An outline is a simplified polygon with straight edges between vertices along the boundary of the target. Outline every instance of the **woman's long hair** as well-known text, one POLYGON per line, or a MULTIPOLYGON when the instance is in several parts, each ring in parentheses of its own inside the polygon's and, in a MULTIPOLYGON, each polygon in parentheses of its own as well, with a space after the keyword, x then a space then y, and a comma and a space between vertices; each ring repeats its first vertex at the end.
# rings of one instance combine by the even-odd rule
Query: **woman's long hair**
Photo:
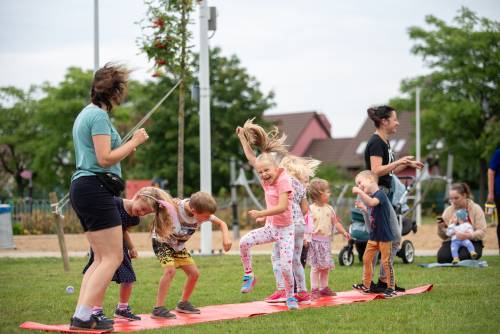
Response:
POLYGON ((128 78, 131 71, 124 66, 119 64, 110 62, 105 64, 103 67, 96 71, 93 80, 91 90, 91 99, 92 103, 102 108, 105 106, 108 112, 112 110, 113 104, 118 105, 122 103, 128 92, 128 78))

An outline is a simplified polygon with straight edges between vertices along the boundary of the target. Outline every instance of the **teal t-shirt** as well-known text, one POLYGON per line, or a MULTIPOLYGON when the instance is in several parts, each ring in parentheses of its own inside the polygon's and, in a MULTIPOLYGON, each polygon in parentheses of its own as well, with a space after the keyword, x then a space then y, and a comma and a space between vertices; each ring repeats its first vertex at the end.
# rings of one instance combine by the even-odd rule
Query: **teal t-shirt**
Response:
POLYGON ((92 104, 90 104, 83 109, 77 117, 74 123, 72 132, 75 150, 76 170, 72 177, 72 181, 83 176, 90 176, 95 175, 95 172, 111 172, 121 177, 121 171, 120 162, 107 168, 103 168, 98 164, 94 147, 92 136, 97 135, 111 135, 111 149, 115 149, 121 145, 121 137, 112 124, 107 112, 92 104))

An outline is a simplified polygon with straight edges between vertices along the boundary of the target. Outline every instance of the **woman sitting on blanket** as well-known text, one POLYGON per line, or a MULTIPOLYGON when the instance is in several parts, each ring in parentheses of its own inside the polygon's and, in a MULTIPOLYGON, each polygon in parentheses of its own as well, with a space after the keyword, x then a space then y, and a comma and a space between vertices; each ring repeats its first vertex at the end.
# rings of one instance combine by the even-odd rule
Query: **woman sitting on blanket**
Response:
MULTIPOLYGON (((471 192, 469 186, 465 183, 456 183, 451 186, 449 193, 450 206, 443 211, 442 218, 437 221, 437 234, 444 240, 437 254, 437 261, 440 263, 451 263, 453 259, 451 252, 451 237, 446 234, 449 225, 456 223, 456 212, 463 209, 467 211, 468 221, 473 227, 473 232, 462 232, 458 231, 454 234, 458 240, 470 240, 474 246, 476 254, 475 258, 481 258, 483 246, 483 241, 486 231, 486 225, 485 214, 481 207, 472 200, 471 192)), ((466 247, 460 247, 458 251, 458 256, 460 260, 471 259, 471 255, 466 247)))

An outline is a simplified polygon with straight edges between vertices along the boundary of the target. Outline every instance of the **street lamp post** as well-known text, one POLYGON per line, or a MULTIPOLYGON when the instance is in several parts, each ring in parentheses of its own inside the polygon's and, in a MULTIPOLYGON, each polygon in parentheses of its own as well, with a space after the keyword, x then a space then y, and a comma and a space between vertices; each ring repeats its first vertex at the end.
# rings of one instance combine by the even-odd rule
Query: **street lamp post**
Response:
MULTIPOLYGON (((416 116, 415 114, 416 120, 416 160, 419 161, 421 160, 421 136, 420 129, 421 131, 420 118, 420 96, 421 88, 416 86, 416 116)), ((416 169, 416 178, 417 182, 416 189, 416 197, 415 202, 417 203, 416 212, 416 219, 417 227, 421 225, 422 216, 421 197, 421 183, 419 178, 421 171, 418 169, 416 169)))
MULTIPOLYGON (((210 121, 210 95, 209 72, 209 58, 208 35, 208 21, 210 17, 210 13, 207 4, 207 0, 202 0, 199 2, 200 8, 199 16, 200 20, 200 42, 199 65, 200 107, 200 174, 200 186, 201 190, 210 193, 212 192, 211 171, 211 144, 210 121)), ((201 254, 209 256, 212 252, 212 226, 209 221, 201 225, 201 254)))
POLYGON ((94 0, 94 71, 96 72, 99 68, 99 25, 98 4, 99 0, 94 0))

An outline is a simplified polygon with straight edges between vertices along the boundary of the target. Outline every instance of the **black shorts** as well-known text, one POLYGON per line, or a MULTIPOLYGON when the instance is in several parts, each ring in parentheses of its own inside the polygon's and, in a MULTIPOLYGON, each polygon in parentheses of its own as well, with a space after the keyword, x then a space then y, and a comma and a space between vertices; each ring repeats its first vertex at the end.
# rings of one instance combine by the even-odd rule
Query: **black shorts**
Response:
POLYGON ((122 225, 118 209, 114 200, 114 196, 103 186, 96 176, 84 176, 72 181, 70 188, 70 199, 72 206, 78 217, 85 232, 90 231, 96 231, 122 225))

